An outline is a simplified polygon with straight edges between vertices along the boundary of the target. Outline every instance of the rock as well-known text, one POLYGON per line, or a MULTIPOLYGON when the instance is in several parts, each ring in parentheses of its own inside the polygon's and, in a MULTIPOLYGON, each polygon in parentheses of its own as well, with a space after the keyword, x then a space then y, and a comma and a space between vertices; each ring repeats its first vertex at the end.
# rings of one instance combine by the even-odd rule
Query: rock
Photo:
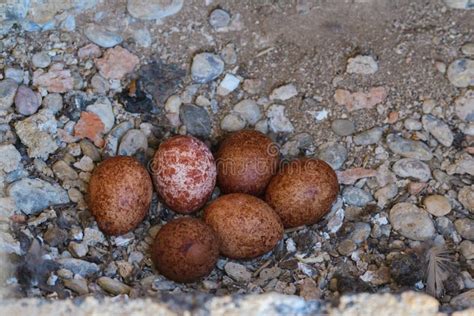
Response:
POLYGON ((22 69, 10 68, 6 68, 5 71, 5 78, 14 80, 15 82, 19 84, 23 83, 25 75, 25 73, 22 69))
POLYGON ((146 135, 140 130, 136 129, 131 129, 126 132, 124 136, 122 137, 118 151, 118 155, 126 156, 145 155, 148 148, 148 143, 146 135))
POLYGON ((96 114, 100 119, 104 125, 104 133, 108 133, 114 125, 115 121, 114 113, 113 112, 111 103, 108 98, 104 97, 100 97, 94 104, 88 106, 86 109, 89 112, 96 114))
POLYGON ((41 51, 42 52, 35 53, 32 57, 32 62, 35 68, 45 68, 49 66, 51 62, 51 58, 47 52, 41 51))
POLYGON ((355 135, 354 134, 353 140, 356 145, 365 146, 366 146, 379 143, 383 133, 383 128, 381 127, 375 127, 368 130, 359 133, 355 135))
POLYGON ((352 168, 342 171, 336 171, 339 183, 346 185, 350 185, 354 184, 357 180, 365 178, 373 177, 377 176, 377 172, 376 170, 360 168, 352 168))
POLYGON ((423 202, 424 205, 426 210, 431 214, 437 217, 444 216, 450 213, 451 211, 451 206, 448 199, 444 196, 440 195, 431 195, 427 197, 426 197, 423 202))
POLYGON ((274 89, 270 95, 270 100, 279 101, 285 101, 290 99, 298 94, 298 92, 294 84, 287 84, 274 89))
POLYGON ((372 201, 373 201, 373 198, 371 194, 359 188, 353 186, 349 186, 343 189, 342 196, 344 200, 347 204, 362 207, 366 206, 366 205, 372 201))
POLYGON ((18 87, 18 85, 14 80, 10 79, 6 79, 1 81, 0 82, 0 110, 7 110, 12 106, 18 87))
POLYGON ((474 90, 467 90, 464 94, 463 96, 459 97, 455 100, 455 110, 458 117, 462 120, 468 122, 474 122, 474 90))
POLYGON ((96 58, 101 56, 102 54, 100 47, 92 43, 91 43, 84 46, 79 49, 77 54, 80 60, 81 59, 82 60, 90 58, 96 58))
POLYGON ((130 121, 125 121, 115 126, 107 136, 105 140, 104 155, 107 157, 111 157, 116 155, 117 153, 118 148, 119 144, 119 141, 127 131, 133 128, 133 123, 130 121))
POLYGON ((95 24, 88 24, 84 29, 84 34, 90 41, 99 46, 106 48, 110 48, 115 46, 119 44, 123 41, 122 37, 116 33, 105 30, 100 26, 95 24))
POLYGON ((290 121, 285 115, 285 108, 283 105, 279 105, 274 104, 269 107, 266 113, 268 120, 269 127, 272 132, 279 133, 292 133, 294 129, 293 125, 290 121))
POLYGON ((377 201, 377 205, 380 207, 383 207, 392 199, 398 194, 398 188, 396 184, 392 183, 391 183, 377 190, 374 195, 377 201))
POLYGON ((458 199, 461 204, 469 211, 474 214, 474 186, 464 186, 458 193, 458 199))
POLYGON ((431 160, 433 156, 428 146, 420 141, 416 141, 404 138, 400 136, 393 134, 389 134, 387 137, 387 143, 390 150, 396 154, 403 156, 403 157, 412 158, 425 161, 431 160))
POLYGON ((471 155, 466 154, 462 156, 453 164, 449 165, 446 169, 446 171, 448 175, 459 174, 463 175, 464 174, 468 174, 474 176, 474 159, 471 155))
POLYGON ((225 272, 233 279, 238 282, 249 282, 251 279, 252 275, 243 265, 236 263, 232 262, 228 262, 224 267, 225 272))
POLYGON ((231 16, 228 12, 221 9, 216 9, 211 12, 211 13, 209 17, 209 23, 214 29, 218 30, 226 27, 230 24, 231 20, 231 16))
POLYGON ((348 61, 346 72, 352 74, 356 74, 367 75, 374 74, 378 69, 378 65, 377 63, 372 56, 369 56, 359 55, 353 58, 349 58, 348 61))
POLYGON ((470 290, 458 295, 451 299, 450 304, 456 308, 464 308, 462 309, 470 308, 474 308, 474 289, 470 290))
POLYGON ((449 66, 447 72, 447 76, 450 82, 455 86, 461 88, 465 88, 469 86, 474 86, 474 60, 463 58, 462 59, 458 59, 452 62, 449 66))
POLYGON ((74 31, 76 27, 76 23, 75 18, 73 15, 67 15, 67 17, 59 24, 59 28, 64 31, 68 32, 72 32, 74 31))
POLYGON ((0 144, 0 175, 2 171, 6 173, 8 173, 18 169, 20 166, 21 159, 21 155, 18 151, 13 145, 9 144, 0 144))
POLYGON ((460 246, 460 250, 462 254, 465 258, 466 260, 470 260, 474 259, 474 242, 467 240, 465 240, 461 242, 460 246))
POLYGON ((299 156, 300 152, 305 150, 312 145, 313 141, 312 137, 310 134, 306 133, 302 133, 298 134, 293 137, 281 147, 280 151, 283 156, 288 157, 292 157, 299 156))
POLYGON ((434 225, 427 212, 410 203, 403 202, 394 205, 390 211, 389 219, 392 227, 405 237, 414 240, 422 241, 427 240, 433 237, 435 233, 434 225))
POLYGON ((211 123, 210 118, 208 112, 203 108, 195 105, 187 104, 180 107, 180 118, 183 123, 186 127, 187 133, 195 136, 200 137, 206 138, 210 136, 211 132, 211 123))
POLYGON ((86 243, 71 242, 68 247, 68 249, 74 257, 79 258, 86 256, 89 250, 89 249, 86 243))
POLYGON ((469 10, 470 9, 474 9, 474 3, 471 1, 473 0, 443 0, 443 1, 448 7, 456 9, 465 9, 469 10))
POLYGON ((408 130, 412 131, 416 131, 421 130, 423 126, 421 122, 417 120, 408 118, 404 122, 404 127, 408 130))
POLYGON ((84 156, 90 157, 92 161, 97 162, 101 160, 101 156, 99 151, 90 141, 86 140, 82 140, 80 143, 81 150, 84 156))
POLYGON ((357 248, 357 245, 350 239, 346 239, 339 243, 337 250, 340 254, 344 256, 348 256, 352 254, 357 248))
POLYGON ((334 213, 334 215, 330 217, 326 226, 328 232, 333 233, 333 234, 339 231, 339 230, 342 226, 344 221, 345 213, 344 209, 340 208, 334 213))
POLYGON ((422 122, 424 129, 430 133, 436 140, 446 147, 450 147, 453 141, 454 137, 452 131, 446 123, 432 115, 429 114, 422 117, 422 122))
POLYGON ((344 163, 347 159, 348 154, 347 150, 345 146, 339 143, 327 143, 322 145, 319 149, 319 153, 318 158, 328 163, 332 168, 336 170, 342 167, 344 163))
POLYGON ((238 131, 246 127, 246 122, 239 114, 235 114, 231 113, 229 114, 228 114, 222 119, 221 124, 221 129, 225 131, 233 132, 238 131))
POLYGON ((62 160, 60 160, 53 164, 52 169, 54 173, 57 178, 63 181, 70 180, 74 180, 78 179, 78 175, 76 171, 71 167, 70 168, 69 164, 62 160))
POLYGON ((389 283, 391 279, 390 270, 389 268, 383 266, 378 269, 374 271, 370 271, 370 270, 366 271, 361 277, 360 275, 360 279, 373 285, 378 286, 389 283))
POLYGON ((116 47, 108 49, 105 53, 103 57, 95 60, 95 64, 99 71, 102 76, 107 79, 115 79, 120 80, 126 75, 132 72, 139 63, 138 57, 120 46, 116 46, 116 47))
POLYGON ((355 244, 360 244, 366 241, 369 236, 371 231, 371 227, 369 223, 357 222, 359 223, 355 223, 351 235, 350 233, 350 237, 355 244))
POLYGON ((148 20, 156 19, 158 20, 174 15, 180 11, 183 5, 184 0, 127 0, 127 10, 134 18, 148 20))
POLYGON ((444 236, 450 236, 454 231, 454 225, 452 221, 446 217, 437 217, 436 220, 436 227, 439 233, 440 233, 444 236))
POLYGON ((243 118, 251 125, 255 125, 261 118, 262 116, 259 105, 254 101, 250 99, 246 99, 241 101, 234 106, 233 110, 237 113, 243 118))
POLYGON ((337 119, 332 122, 331 127, 334 132, 335 133, 340 136, 347 136, 352 135, 355 131, 355 126, 353 122, 349 120, 345 119, 337 119))
POLYGON ((17 208, 27 215, 34 215, 44 210, 45 208, 56 205, 69 203, 69 198, 67 192, 57 184, 52 184, 40 179, 31 179, 25 178, 11 184, 7 189, 8 196, 12 197, 16 204, 17 208))
POLYGON ((89 293, 88 285, 86 280, 81 278, 82 279, 77 279, 63 280, 64 286, 80 295, 84 295, 89 293))
POLYGON ((223 48, 220 54, 221 57, 225 63, 226 64, 233 65, 237 63, 237 55, 235 47, 235 44, 231 43, 229 43, 223 48))
POLYGON ((179 114, 181 104, 182 104, 181 98, 177 95, 171 95, 167 100, 165 104, 165 108, 166 112, 175 114, 179 114))
POLYGON ((44 108, 49 110, 54 115, 61 111, 63 107, 63 100, 61 95, 57 93, 50 93, 44 97, 42 101, 43 107, 44 108))
POLYGON ((404 158, 397 161, 393 166, 393 170, 396 175, 403 178, 412 178, 418 180, 422 182, 427 182, 431 177, 431 170, 427 164, 417 159, 409 158, 404 158))
POLYGON ((110 86, 108 81, 104 78, 98 74, 95 74, 91 79, 91 85, 97 93, 101 94, 105 94, 110 90, 110 86))
POLYGON ((245 79, 243 83, 243 90, 250 94, 256 94, 260 92, 263 87, 263 83, 261 80, 257 79, 245 79))
POLYGON ((77 274, 83 277, 87 277, 91 276, 96 273, 100 270, 99 266, 94 263, 89 262, 84 260, 73 258, 61 258, 63 259, 58 259, 57 262, 62 268, 69 270, 75 274, 77 274))
POLYGON ((103 289, 107 292, 114 295, 127 294, 131 291, 131 287, 130 287, 115 279, 114 279, 107 277, 101 277, 97 280, 97 284, 103 289))
POLYGON ((201 53, 194 56, 191 69, 191 73, 193 81, 197 83, 207 83, 214 80, 221 75, 224 70, 224 63, 218 55, 210 53, 201 53))
POLYGON ((42 87, 48 90, 48 92, 55 93, 64 93, 68 91, 73 90, 74 86, 74 80, 69 69, 64 69, 64 65, 60 64, 53 64, 46 73, 43 69, 36 70, 33 74, 33 85, 42 87))
POLYGON ((337 89, 334 95, 335 102, 340 105, 345 105, 348 111, 354 111, 362 109, 371 109, 378 104, 384 102, 388 94, 386 87, 373 87, 366 92, 360 91, 352 93, 350 91, 342 89, 337 89))
POLYGON ((20 114, 27 116, 31 115, 37 112, 37 111, 40 106, 40 100, 36 94, 29 88, 25 86, 20 86, 17 91, 15 98, 15 105, 16 111, 20 114))
POLYGON ((14 237, 9 233, 4 231, 0 231, 0 255, 5 256, 9 254, 15 254, 19 256, 23 255, 23 251, 21 249, 20 242, 14 239, 14 237))
POLYGON ((99 116, 93 113, 87 112, 81 112, 81 116, 80 119, 74 127, 74 136, 81 139, 86 138, 94 142, 95 146, 102 147, 104 143, 102 136, 105 128, 104 124, 99 116))
POLYGON ((217 90, 217 94, 223 96, 225 96, 229 94, 234 91, 238 87, 240 83, 240 79, 235 76, 231 74, 226 74, 224 78, 219 85, 217 90))
POLYGON ((456 230, 464 239, 468 239, 469 240, 474 241, 474 220, 467 218, 461 218, 463 219, 458 219, 454 221, 454 225, 456 230))
POLYGON ((78 162, 74 163, 74 167, 86 172, 91 172, 94 168, 94 163, 92 159, 88 156, 86 155, 82 157, 78 162))
POLYGON ((55 247, 56 247, 63 244, 66 240, 68 236, 67 232, 64 230, 57 227, 51 227, 44 233, 43 238, 50 246, 55 247))

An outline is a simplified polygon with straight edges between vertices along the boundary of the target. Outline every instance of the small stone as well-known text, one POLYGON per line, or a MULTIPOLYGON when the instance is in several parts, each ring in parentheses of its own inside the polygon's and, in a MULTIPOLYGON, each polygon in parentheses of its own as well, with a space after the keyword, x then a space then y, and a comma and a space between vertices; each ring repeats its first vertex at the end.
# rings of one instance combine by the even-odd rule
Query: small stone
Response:
POLYGON ((208 138, 211 133, 211 121, 208 112, 203 108, 195 105, 187 104, 180 107, 180 118, 183 123, 186 127, 187 133, 199 137, 208 138))
POLYGON ((225 131, 233 132, 238 131, 246 127, 246 122, 239 114, 235 114, 231 113, 229 114, 228 114, 222 119, 221 124, 221 129, 225 131))
POLYGON ((319 148, 319 156, 318 154, 319 159, 323 160, 327 163, 334 169, 336 170, 342 167, 344 163, 347 159, 348 154, 347 150, 345 146, 339 143, 326 143, 319 148))
POLYGON ((64 69, 64 65, 60 64, 55 64, 49 68, 48 73, 41 69, 36 70, 33 74, 33 85, 38 86, 45 88, 48 92, 55 93, 64 93, 68 91, 73 90, 74 86, 74 80, 69 69, 64 69))
POLYGON ((140 130, 136 129, 128 130, 121 140, 120 145, 118 151, 118 155, 127 156, 134 156, 138 154, 144 155, 148 148, 148 141, 146 135, 140 130))
POLYGON ((474 43, 470 42, 472 43, 467 43, 462 46, 461 49, 462 53, 465 55, 470 56, 474 56, 474 43))
POLYGON ((361 277, 360 275, 360 279, 373 285, 378 286, 389 283, 391 279, 390 270, 389 268, 383 266, 378 269, 379 270, 373 271, 366 271, 361 277))
POLYGON ((342 171, 336 171, 339 183, 346 185, 350 185, 354 184, 357 180, 365 178, 374 177, 378 174, 376 170, 361 168, 353 168, 342 171))
POLYGON ((235 113, 236 112, 243 118, 251 125, 255 125, 261 118, 262 116, 259 105, 254 101, 250 99, 245 99, 236 104, 233 109, 235 113))
POLYGON ((245 79, 243 85, 243 90, 250 94, 256 94, 260 92, 263 87, 263 83, 261 80, 257 79, 245 79))
POLYGON ((51 93, 46 96, 42 99, 43 108, 48 109, 54 115, 61 111, 63 107, 63 100, 61 95, 57 93, 51 93))
POLYGON ((337 119, 332 122, 331 127, 332 129, 337 135, 342 136, 347 136, 352 135, 355 131, 355 126, 353 122, 349 120, 345 119, 337 119))
POLYGON ((468 239, 469 240, 474 241, 474 220, 467 218, 462 218, 464 219, 459 219, 454 222, 454 225, 456 230, 464 239, 468 239))
POLYGON ((76 27, 76 23, 75 18, 73 15, 69 15, 60 23, 59 28, 64 31, 68 32, 72 32, 74 31, 76 27))
POLYGON ((367 223, 359 222, 354 224, 353 230, 350 236, 350 237, 356 244, 360 244, 366 241, 369 236, 371 231, 371 225, 367 223))
MULTIPOLYGON (((451 299, 450 303, 454 308, 458 309, 469 309, 474 308, 474 289, 470 290, 458 295, 451 299)), ((468 310, 467 311, 466 315, 469 315, 470 311, 468 310)), ((466 1, 470 1, 468 0, 464 0, 464 2, 466 1)))
POLYGON ((37 95, 29 88, 25 86, 20 86, 17 91, 15 98, 15 105, 16 111, 20 114, 27 116, 31 115, 37 112, 37 111, 40 106, 40 101, 37 95))
POLYGON ((337 104, 346 106, 348 111, 354 111, 362 109, 370 109, 380 103, 384 102, 388 94, 386 87, 373 87, 366 92, 360 91, 352 93, 350 91, 342 89, 337 89, 334 95, 334 98, 337 104))
POLYGON ((431 195, 427 197, 426 197, 423 202, 424 205, 426 210, 431 214, 437 217, 444 216, 450 213, 451 211, 451 206, 448 199, 445 197, 441 195, 431 195))
POLYGON ((379 189, 375 192, 374 197, 376 198, 378 206, 383 208, 386 204, 398 194, 398 188, 396 184, 392 183, 391 183, 379 189))
POLYGON ((281 275, 282 271, 283 270, 276 266, 273 266, 275 267, 262 269, 262 270, 259 274, 259 281, 263 281, 264 282, 269 280, 276 279, 281 275))
POLYGON ((95 58, 100 57, 102 54, 100 47, 92 43, 91 43, 83 47, 81 47, 78 51, 78 55, 79 59, 84 60, 82 59, 95 58))
POLYGON ((216 9, 211 12, 211 13, 209 17, 209 23, 214 29, 219 30, 219 29, 227 27, 230 23, 231 19, 231 17, 229 13, 221 9, 216 9))
POLYGON ((74 128, 74 136, 81 138, 87 138, 92 141, 93 141, 96 146, 102 147, 105 141, 101 138, 105 128, 104 124, 99 116, 93 113, 85 112, 81 112, 81 118, 77 123, 74 128))
POLYGON ((404 157, 417 159, 425 161, 432 160, 433 156, 428 146, 420 141, 416 141, 408 139, 398 136, 394 134, 387 135, 387 143, 389 148, 396 154, 400 155, 404 157))
POLYGON ((94 24, 88 24, 84 30, 84 35, 92 42, 102 47, 106 48, 110 48, 115 46, 119 44, 123 41, 123 38, 119 35, 115 33, 105 30, 101 26, 94 24))
POLYGON ((181 98, 177 95, 171 95, 167 100, 165 104, 165 108, 166 112, 171 113, 178 114, 180 110, 180 107, 182 103, 181 98))
POLYGON ((282 105, 277 105, 275 104, 270 106, 265 115, 268 117, 268 124, 271 131, 277 133, 291 133, 295 130, 291 122, 285 115, 285 107, 282 105))
POLYGON ((447 124, 441 120, 429 114, 422 117, 422 121, 424 129, 430 133, 436 140, 446 147, 450 147, 454 139, 453 133, 447 124))
POLYGON ((349 58, 346 71, 348 72, 346 73, 357 74, 367 75, 374 74, 378 69, 378 65, 377 63, 372 56, 369 56, 359 55, 353 58, 349 58))
POLYGON ((37 68, 45 68, 49 66, 51 62, 51 58, 48 54, 48 53, 43 51, 41 52, 35 53, 32 57, 32 61, 33 65, 37 68))
POLYGON ((95 114, 99 117, 104 125, 104 133, 108 133, 114 125, 115 121, 114 113, 113 112, 111 103, 108 98, 104 97, 100 97, 94 104, 90 105, 86 108, 87 111, 95 114))
POLYGON ((379 143, 383 133, 383 128, 381 127, 375 127, 368 130, 359 133, 355 135, 354 134, 353 140, 356 145, 365 146, 366 146, 379 143))
POLYGON ((301 133, 294 136, 287 142, 281 147, 280 151, 283 156, 290 157, 294 157, 299 155, 301 151, 303 151, 307 149, 311 146, 313 142, 312 137, 310 134, 306 133, 301 133))
POLYGON ((258 121, 255 125, 255 130, 259 131, 264 134, 267 134, 268 132, 268 121, 265 119, 258 121))
POLYGON ((78 175, 76 171, 71 167, 70 168, 69 164, 62 160, 61 160, 52 165, 52 169, 55 174, 55 176, 59 179, 63 181, 70 180, 74 180, 78 179, 78 175))
POLYGON ((237 55, 236 51, 235 46, 233 43, 229 43, 222 50, 220 55, 224 62, 227 64, 231 65, 236 64, 237 60, 237 55))
POLYGON ((107 277, 101 277, 97 280, 97 284, 103 289, 107 292, 113 295, 127 294, 131 291, 131 287, 115 279, 114 279, 107 277))
POLYGON ((119 141, 128 130, 132 129, 134 125, 131 121, 125 121, 121 123, 116 125, 110 132, 107 136, 105 142, 105 146, 103 152, 105 157, 112 157, 116 155, 117 153, 118 148, 119 144, 119 141))
POLYGON ((446 169, 446 171, 448 175, 459 174, 463 175, 464 174, 468 174, 474 176, 474 158, 467 154, 465 155, 464 155, 453 164, 449 165, 446 169))
POLYGON ((246 267, 240 264, 232 262, 228 262, 224 267, 225 272, 233 279, 238 282, 249 282, 251 279, 252 275, 246 268, 246 267))
POLYGON ((96 146, 93 145, 90 141, 86 140, 82 140, 80 143, 81 150, 84 155, 85 156, 89 157, 93 160, 91 161, 97 162, 101 160, 101 156, 99 151, 96 146))
POLYGON ((467 90, 464 94, 463 96, 459 97, 455 100, 455 110, 458 117, 462 120, 468 122, 474 122, 474 90, 467 90))
POLYGON ((21 249, 20 242, 14 239, 14 238, 10 233, 2 231, 0 231, 0 253, 2 257, 7 255, 8 254, 16 254, 19 256, 23 255, 23 253, 21 249))
POLYGON ((231 74, 226 74, 224 78, 219 85, 217 90, 217 94, 221 96, 225 96, 229 94, 234 91, 238 87, 240 83, 240 79, 235 76, 231 74))
POLYGON ((450 82, 455 86, 461 88, 465 88, 469 86, 474 86, 474 60, 464 58, 462 59, 458 59, 452 62, 449 66, 447 72, 447 76, 450 82))
POLYGON ((51 206, 69 203, 69 198, 67 192, 57 184, 52 184, 40 179, 31 179, 25 178, 11 184, 7 189, 8 196, 12 197, 15 202, 18 209, 27 215, 33 215, 38 213, 51 206))
POLYGON ((88 252, 88 246, 84 243, 71 242, 68 247, 69 251, 73 254, 74 257, 79 258, 86 256, 88 252))
POLYGON ((465 240, 461 242, 460 246, 460 250, 462 254, 465 258, 466 260, 470 260, 474 259, 474 242, 467 240, 465 240))
POLYGON ((10 79, 6 79, 1 81, 0 82, 0 110, 8 110, 12 105, 14 101, 15 97, 18 87, 18 85, 14 80, 10 79))
POLYGON ((290 100, 288 99, 292 98, 298 94, 298 92, 295 85, 293 84, 287 84, 274 89, 270 95, 270 100, 283 101, 290 100))
POLYGON ((13 145, 9 144, 0 144, 0 175, 2 171, 6 173, 8 173, 18 169, 20 166, 21 159, 21 155, 18 151, 13 145))
POLYGON ((474 4, 473 4, 472 0, 443 0, 446 5, 451 8, 456 9, 465 9, 469 10, 470 9, 474 9, 474 4))
POLYGON ((364 190, 353 186, 349 186, 343 189, 342 196, 344 200, 347 204, 356 206, 363 207, 369 203, 374 200, 373 199, 372 195, 364 190))
POLYGON ((65 287, 75 292, 80 295, 84 295, 89 293, 88 285, 86 280, 81 278, 82 279, 76 279, 64 280, 63 282, 65 287))
POLYGON ((86 172, 91 172, 94 168, 94 164, 93 159, 86 155, 82 157, 78 162, 74 163, 74 167, 86 172))
POLYGON ((134 18, 146 20, 160 20, 169 16, 174 15, 180 11, 183 5, 184 0, 127 0, 127 10, 134 18))
POLYGON ((110 86, 108 81, 104 78, 98 74, 95 74, 91 79, 91 85, 97 93, 101 94, 105 94, 110 90, 110 86))
POLYGON ((469 212, 474 213, 474 186, 464 186, 458 193, 458 199, 459 201, 469 212))
POLYGON ((87 277, 99 272, 100 269, 98 265, 84 260, 73 258, 63 258, 57 260, 58 264, 63 268, 69 270, 75 274, 77 274, 83 277, 87 277))
POLYGON ((435 233, 434 225, 427 212, 410 203, 403 202, 394 205, 390 211, 390 217, 389 215, 390 222, 394 229, 398 231, 404 237, 414 240, 422 241, 427 240, 433 237, 435 233))
POLYGON ((412 131, 416 131, 421 130, 423 126, 421 122, 417 120, 408 118, 404 122, 404 127, 408 130, 412 131))
POLYGON ((339 231, 339 230, 342 226, 344 221, 345 213, 344 209, 340 208, 334 213, 335 214, 331 217, 330 217, 326 226, 328 232, 333 233, 333 234, 339 231))
POLYGON ((25 75, 25 73, 22 69, 10 68, 6 68, 5 71, 5 78, 14 80, 15 82, 19 84, 23 83, 25 75))
POLYGON ((418 180, 422 182, 427 182, 431 177, 431 170, 427 164, 419 160, 411 158, 404 158, 397 161, 393 166, 393 170, 396 175, 403 178, 412 178, 418 180))
POLYGON ((339 243, 337 250, 340 254, 344 256, 348 256, 352 254, 357 248, 357 245, 350 239, 346 239, 339 243))
POLYGON ((104 78, 109 79, 115 79, 120 80, 126 75, 132 72, 139 63, 138 57, 127 50, 120 46, 116 46, 116 47, 108 49, 105 53, 103 57, 95 60, 96 67, 98 68, 100 73, 104 78))
POLYGON ((194 56, 191 69, 191 73, 193 81, 197 83, 207 83, 214 80, 221 75, 224 70, 224 63, 218 55, 210 53, 201 53, 194 56))

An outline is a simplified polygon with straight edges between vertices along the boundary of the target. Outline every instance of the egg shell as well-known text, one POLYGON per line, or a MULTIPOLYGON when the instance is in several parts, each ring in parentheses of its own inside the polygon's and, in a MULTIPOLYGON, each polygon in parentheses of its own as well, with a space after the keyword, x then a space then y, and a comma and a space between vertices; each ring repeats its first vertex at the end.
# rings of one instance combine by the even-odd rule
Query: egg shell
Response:
POLYGON ((339 192, 339 186, 336 174, 332 168, 324 161, 310 158, 304 158, 291 161, 283 165, 278 173, 272 179, 267 189, 265 198, 267 202, 276 212, 280 217, 285 227, 288 228, 314 224, 319 220, 329 211, 339 192))
POLYGON ((198 210, 205 204, 211 195, 214 189, 216 181, 216 167, 214 158, 208 147, 201 141, 191 136, 175 136, 162 143, 154 156, 151 166, 152 176, 156 190, 163 201, 167 206, 177 213, 188 214, 198 210))
POLYGON ((186 217, 173 220, 162 227, 156 235, 152 248, 152 259, 158 271, 167 278, 179 282, 194 282, 208 275, 213 269, 218 259, 219 253, 219 246, 217 237, 212 229, 199 219, 186 217))
POLYGON ((105 233, 109 235, 119 235, 124 234, 134 229, 144 218, 147 214, 152 200, 153 188, 152 182, 149 174, 143 165, 134 158, 130 157, 117 156, 106 160, 96 167, 92 174, 89 184, 88 202, 90 211, 95 218, 100 229, 105 233))
POLYGON ((220 243, 220 252, 225 256, 236 259, 248 259, 260 256, 272 250, 283 236, 283 226, 278 216, 270 207, 267 203, 251 195, 238 193, 234 193, 219 197, 207 206, 204 212, 203 219, 216 233, 220 243))
POLYGON ((217 182, 219 187, 223 193, 244 193, 258 196, 263 194, 272 176, 276 173, 279 161, 279 148, 272 140, 262 133, 254 130, 243 130, 231 134, 222 141, 216 154, 217 170, 217 182))

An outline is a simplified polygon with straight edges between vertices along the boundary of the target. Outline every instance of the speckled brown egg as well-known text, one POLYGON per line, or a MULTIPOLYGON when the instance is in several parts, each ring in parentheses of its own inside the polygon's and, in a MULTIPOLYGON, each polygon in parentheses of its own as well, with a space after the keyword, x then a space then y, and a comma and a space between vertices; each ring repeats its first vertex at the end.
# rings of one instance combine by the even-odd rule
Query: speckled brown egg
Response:
POLYGON ((248 259, 260 256, 272 250, 283 236, 283 226, 278 216, 267 203, 251 195, 238 193, 234 193, 219 197, 206 207, 203 218, 204 222, 210 226, 215 231, 220 242, 220 252, 225 256, 236 259, 248 259))
POLYGON ((336 174, 332 168, 325 162, 321 160, 306 158, 294 160, 283 165, 279 172, 272 179, 266 191, 266 201, 279 215, 285 227, 288 228, 304 225, 310 225, 315 223, 319 220, 329 211, 339 192, 339 186, 336 174))
POLYGON ((223 140, 216 154, 217 168, 217 183, 222 192, 227 193, 244 193, 258 196, 263 194, 268 184, 272 177, 276 172, 279 160, 279 150, 276 144, 269 138, 260 132, 252 130, 243 130, 231 134, 223 140))
POLYGON ((219 253, 218 239, 212 229, 199 219, 186 217, 173 220, 162 227, 156 235, 152 248, 152 259, 158 271, 167 278, 179 282, 194 282, 208 275, 213 269, 217 261, 219 253))
POLYGON ((198 210, 205 204, 211 195, 215 186, 216 178, 216 167, 214 158, 208 147, 201 141, 191 136, 175 136, 162 143, 154 156, 151 166, 152 176, 155 187, 159 195, 166 205, 174 211, 183 214, 188 214, 198 210))
POLYGON ((127 233, 136 227, 145 217, 149 209, 152 200, 153 186, 150 176, 145 168, 135 159, 130 157, 118 156, 106 160, 99 165, 93 172, 89 184, 89 192, 88 197, 89 209, 96 220, 100 229, 105 233, 109 235, 119 235, 127 233))

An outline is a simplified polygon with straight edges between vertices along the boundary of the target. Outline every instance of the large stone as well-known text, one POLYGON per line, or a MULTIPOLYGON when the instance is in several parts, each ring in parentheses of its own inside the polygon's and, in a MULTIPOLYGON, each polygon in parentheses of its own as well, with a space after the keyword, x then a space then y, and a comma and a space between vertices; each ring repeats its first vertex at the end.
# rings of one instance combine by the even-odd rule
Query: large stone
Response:
POLYGON ((98 272, 100 268, 97 264, 83 260, 74 258, 61 258, 63 259, 58 259, 57 262, 62 268, 69 270, 75 274, 77 274, 83 277, 87 277, 92 275, 98 272))
POLYGON ((422 182, 427 182, 431 177, 431 170, 427 164, 417 159, 409 158, 404 158, 397 161, 393 166, 393 170, 396 175, 403 178, 412 178, 418 180, 422 182))
POLYGON ((417 159, 425 161, 432 159, 433 155, 429 147, 425 144, 420 141, 416 141, 404 138, 400 136, 393 134, 387 135, 387 142, 389 149, 396 154, 400 155, 404 157, 417 159))
POLYGON ((50 67, 47 73, 42 69, 36 70, 33 74, 33 85, 42 87, 53 93, 64 93, 73 89, 74 87, 74 80, 71 73, 69 69, 64 69, 64 65, 60 64, 55 64, 50 67))
POLYGON ((40 100, 37 94, 29 88, 25 86, 20 86, 17 91, 15 98, 15 105, 16 111, 20 114, 27 116, 31 115, 37 112, 37 111, 40 106, 40 100))
POLYGON ((398 231, 402 235, 407 238, 420 241, 428 240, 434 236, 435 230, 433 222, 426 211, 420 209, 416 206, 410 203, 403 202, 394 205, 390 211, 389 219, 394 229, 398 231))
POLYGON ((127 5, 127 9, 130 14, 134 17, 140 19, 148 20, 155 19, 162 19, 174 15, 180 11, 183 5, 184 0, 128 0, 127 5))

